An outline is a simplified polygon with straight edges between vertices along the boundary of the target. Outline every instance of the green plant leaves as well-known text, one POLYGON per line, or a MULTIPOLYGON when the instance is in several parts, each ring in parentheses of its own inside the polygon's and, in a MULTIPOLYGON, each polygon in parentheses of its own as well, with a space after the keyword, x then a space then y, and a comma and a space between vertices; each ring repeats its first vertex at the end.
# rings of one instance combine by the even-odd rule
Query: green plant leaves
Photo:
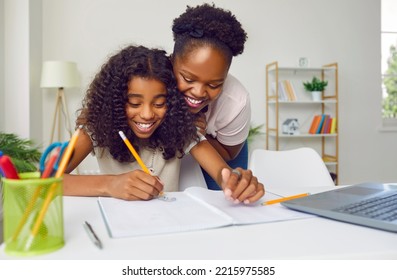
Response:
POLYGON ((6 155, 10 157, 18 172, 31 172, 37 170, 37 165, 41 157, 41 153, 37 147, 35 147, 33 141, 26 139, 22 139, 15 134, 11 134, 0 132, 0 150, 6 155))
POLYGON ((303 83, 304 88, 308 91, 323 91, 326 87, 328 85, 328 81, 323 81, 318 78, 315 75, 310 83, 310 81, 308 81, 303 83))

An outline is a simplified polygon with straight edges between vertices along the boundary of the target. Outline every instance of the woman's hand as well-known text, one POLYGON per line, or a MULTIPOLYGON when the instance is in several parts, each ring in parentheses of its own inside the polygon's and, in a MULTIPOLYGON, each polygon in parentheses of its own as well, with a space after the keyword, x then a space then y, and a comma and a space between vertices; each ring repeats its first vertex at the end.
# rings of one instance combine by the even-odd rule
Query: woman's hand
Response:
POLYGON ((154 198, 158 196, 162 191, 164 186, 157 176, 155 177, 146 173, 141 170, 135 170, 130 172, 114 176, 108 190, 110 196, 127 200, 149 200, 154 198))
POLYGON ((222 171, 222 187, 224 191, 226 198, 232 201, 236 204, 242 202, 246 204, 252 203, 258 201, 265 193, 264 187, 262 183, 258 182, 258 179, 254 176, 252 174, 251 170, 246 170, 239 168, 231 170, 225 167, 222 171))

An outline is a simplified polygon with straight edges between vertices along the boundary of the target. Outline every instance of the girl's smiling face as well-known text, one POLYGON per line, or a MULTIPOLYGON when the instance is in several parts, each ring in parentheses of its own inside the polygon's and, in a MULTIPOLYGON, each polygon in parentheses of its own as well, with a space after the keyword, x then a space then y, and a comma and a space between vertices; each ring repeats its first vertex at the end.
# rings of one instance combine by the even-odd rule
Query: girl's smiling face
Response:
POLYGON ((133 77, 128 84, 128 101, 126 105, 126 110, 127 120, 131 129, 137 137, 145 139, 149 138, 161 124, 165 117, 166 111, 167 111, 166 100, 167 91, 165 85, 159 81, 151 78, 133 77))
POLYGON ((180 56, 174 57, 173 66, 174 72, 177 82, 178 89, 182 92, 188 105, 193 113, 197 113, 210 103, 217 99, 222 90, 229 68, 229 64, 224 55, 218 50, 209 46, 197 48, 196 50, 180 56))

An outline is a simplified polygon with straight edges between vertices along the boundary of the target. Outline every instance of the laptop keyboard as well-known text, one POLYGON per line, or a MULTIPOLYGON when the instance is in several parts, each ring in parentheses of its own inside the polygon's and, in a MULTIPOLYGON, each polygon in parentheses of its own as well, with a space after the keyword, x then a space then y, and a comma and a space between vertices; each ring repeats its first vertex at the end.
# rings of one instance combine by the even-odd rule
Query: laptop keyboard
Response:
POLYGON ((388 221, 392 221, 397 220, 397 193, 386 195, 384 196, 376 197, 347 205, 333 210, 335 211, 358 216, 371 218, 379 220, 388 221))

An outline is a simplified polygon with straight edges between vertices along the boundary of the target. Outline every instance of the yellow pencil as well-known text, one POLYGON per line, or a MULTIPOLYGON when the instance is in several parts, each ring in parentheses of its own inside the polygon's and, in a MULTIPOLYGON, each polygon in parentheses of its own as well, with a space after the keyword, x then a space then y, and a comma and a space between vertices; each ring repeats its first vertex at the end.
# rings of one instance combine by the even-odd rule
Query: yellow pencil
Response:
MULTIPOLYGON (((39 213, 36 221, 32 229, 31 234, 26 244, 25 249, 29 249, 32 243, 34 238, 37 234, 39 230, 41 223, 42 223, 47 210, 52 200, 54 194, 58 186, 55 182, 50 188, 46 198, 43 203, 43 206, 39 213)), ((61 160, 57 171, 55 175, 56 178, 60 178, 64 173, 73 151, 82 126, 79 127, 72 136, 61 160)))
POLYGON ((123 140, 126 145, 137 161, 138 163, 145 173, 150 174, 151 174, 149 170, 143 162, 139 155, 134 148, 130 142, 122 131, 119 131, 119 134, 120 136, 123 140))
POLYGON ((310 195, 310 193, 303 193, 301 194, 296 195, 280 198, 281 199, 276 199, 263 202, 262 205, 269 205, 278 203, 294 199, 304 197, 310 195))
MULTIPOLYGON (((122 139, 126 145, 137 161, 138 163, 145 173, 152 175, 151 173, 142 160, 139 155, 134 148, 128 139, 123 132, 124 131, 119 131, 119 134, 122 139)), ((161 191, 159 194, 160 197, 164 195, 163 191, 162 193, 161 191)))

